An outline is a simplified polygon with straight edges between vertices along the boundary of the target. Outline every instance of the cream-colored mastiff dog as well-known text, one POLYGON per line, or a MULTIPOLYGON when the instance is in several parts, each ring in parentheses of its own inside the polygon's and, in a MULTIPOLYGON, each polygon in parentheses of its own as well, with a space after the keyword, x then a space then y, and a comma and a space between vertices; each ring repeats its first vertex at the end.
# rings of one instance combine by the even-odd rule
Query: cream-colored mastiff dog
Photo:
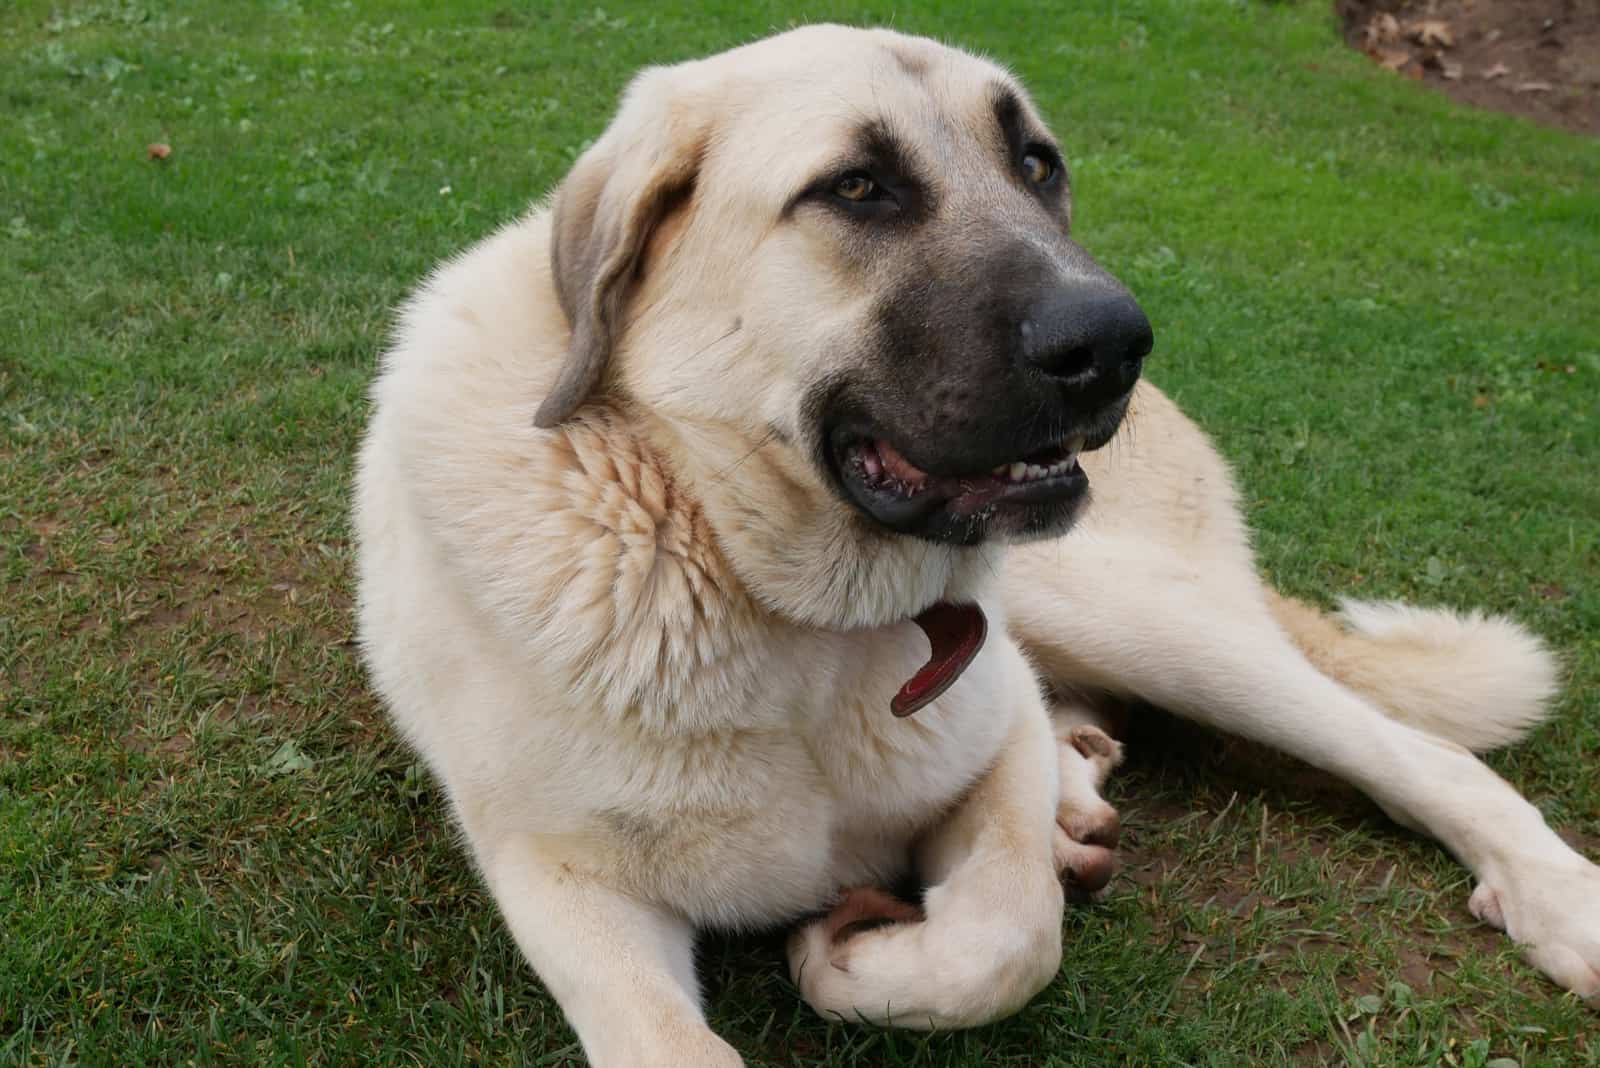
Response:
POLYGON ((1203 435, 1139 374, 1152 331, 1131 294, 1070 238, 1071 192, 1060 150, 1022 89, 1001 67, 931 41, 884 32, 813 25, 694 63, 646 71, 549 202, 438 270, 408 305, 384 362, 359 472, 360 618, 366 659, 395 720, 437 776, 508 925, 598 1066, 739 1064, 738 1054, 706 1027, 692 958, 695 931, 796 923, 788 963, 802 997, 826 1016, 919 1028, 972 1026, 1017 1011, 1059 971, 1064 891, 1098 889, 1110 874, 1116 817, 1097 790, 1120 751, 1091 721, 1088 697, 1133 696, 1282 749, 1358 784, 1399 822, 1434 835, 1478 877, 1469 908, 1509 933, 1553 980, 1588 997, 1600 990, 1600 869, 1563 844, 1534 808, 1469 752, 1513 742, 1539 719, 1556 682, 1552 657, 1512 622, 1390 605, 1349 604, 1338 623, 1262 588, 1227 470, 1203 435), (924 888, 915 904, 884 891, 908 877, 924 888), (1108 462, 1097 451, 1133 421, 1108 462))

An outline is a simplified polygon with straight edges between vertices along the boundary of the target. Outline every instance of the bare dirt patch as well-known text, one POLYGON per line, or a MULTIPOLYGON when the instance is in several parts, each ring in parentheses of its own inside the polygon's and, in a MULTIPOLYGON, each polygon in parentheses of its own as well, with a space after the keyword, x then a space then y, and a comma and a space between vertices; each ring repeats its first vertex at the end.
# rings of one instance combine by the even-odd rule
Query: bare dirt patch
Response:
POLYGON ((1471 105, 1518 115, 1542 124, 1600 137, 1600 5, 1591 0, 1334 0, 1348 43, 1389 69, 1471 105))

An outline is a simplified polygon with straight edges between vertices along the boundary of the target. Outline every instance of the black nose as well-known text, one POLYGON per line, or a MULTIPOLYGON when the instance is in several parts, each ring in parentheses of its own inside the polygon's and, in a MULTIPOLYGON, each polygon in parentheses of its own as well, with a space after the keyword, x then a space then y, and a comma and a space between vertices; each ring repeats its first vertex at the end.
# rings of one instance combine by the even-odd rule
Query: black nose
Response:
POLYGON ((1153 334, 1148 320, 1134 299, 1124 290, 1097 285, 1089 287, 1063 287, 1036 301, 1020 324, 1020 359, 1024 365, 1073 389, 1109 399, 1129 389, 1138 378, 1142 362, 1153 346, 1153 334))

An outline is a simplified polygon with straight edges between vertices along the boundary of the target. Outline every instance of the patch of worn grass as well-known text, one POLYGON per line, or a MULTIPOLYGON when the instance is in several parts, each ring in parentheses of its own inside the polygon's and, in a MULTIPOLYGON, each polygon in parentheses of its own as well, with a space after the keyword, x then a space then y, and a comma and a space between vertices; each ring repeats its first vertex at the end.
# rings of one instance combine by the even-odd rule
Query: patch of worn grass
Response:
MULTIPOLYGON (((803 17, 889 22, 991 52, 1021 72, 1069 146, 1083 240, 1139 293, 1159 332, 1150 373, 1209 428, 1239 467, 1266 568, 1285 589, 1483 605, 1520 616, 1563 648, 1572 678, 1557 721, 1495 764, 1592 853, 1600 835, 1600 479, 1600 309, 1591 296, 1600 250, 1600 145, 1449 105, 1347 54, 1321 5, 1121 0, 1061 6, 707 4, 672 10, 653 5, 74 3, 20 2, 0 16, 0 645, 0 1063, 579 1063, 570 1030, 524 966, 456 847, 432 788, 382 723, 350 650, 345 485, 389 308, 433 261, 481 236, 547 189, 601 126, 632 69, 721 48, 803 17), (152 141, 174 146, 164 164, 145 158, 152 141)), ((1105 904, 1067 915, 1072 950, 1058 982, 1015 1020, 962 1035, 916 1036, 825 1024, 799 1005, 772 940, 714 940, 703 955, 712 1021, 755 1063, 928 1065, 1366 1062, 1387 1064, 1600 1063, 1593 1016, 1537 978, 1465 912, 1466 876, 1431 845, 1395 831, 1352 795, 1260 751, 1157 720, 1134 739, 1134 766, 1111 791, 1127 816, 1129 869, 1105 904)))

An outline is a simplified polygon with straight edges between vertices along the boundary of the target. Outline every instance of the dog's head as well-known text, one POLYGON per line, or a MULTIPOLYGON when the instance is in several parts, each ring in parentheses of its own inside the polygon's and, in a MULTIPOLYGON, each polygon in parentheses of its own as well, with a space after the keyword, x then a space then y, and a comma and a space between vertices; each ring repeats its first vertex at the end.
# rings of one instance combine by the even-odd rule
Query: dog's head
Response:
POLYGON ((1070 239, 1071 190, 1060 151, 1017 81, 992 63, 930 41, 887 32, 814 25, 697 62, 646 71, 632 85, 611 127, 580 160, 557 194, 553 240, 554 278, 573 333, 567 361, 537 420, 550 427, 567 418, 602 381, 648 410, 692 427, 740 427, 748 440, 786 447, 804 463, 803 481, 874 530, 955 545, 1060 532, 1086 499, 1087 481, 1075 455, 1106 443, 1118 426, 1151 341, 1150 326, 1129 292, 1070 239))

